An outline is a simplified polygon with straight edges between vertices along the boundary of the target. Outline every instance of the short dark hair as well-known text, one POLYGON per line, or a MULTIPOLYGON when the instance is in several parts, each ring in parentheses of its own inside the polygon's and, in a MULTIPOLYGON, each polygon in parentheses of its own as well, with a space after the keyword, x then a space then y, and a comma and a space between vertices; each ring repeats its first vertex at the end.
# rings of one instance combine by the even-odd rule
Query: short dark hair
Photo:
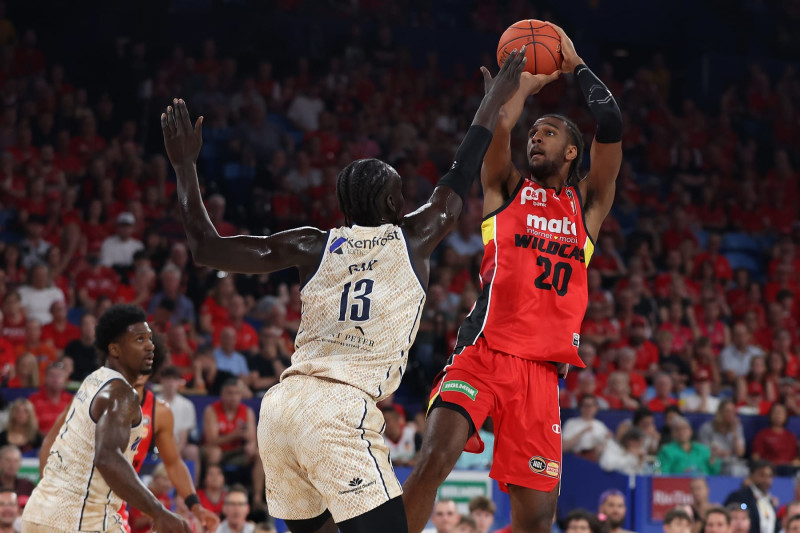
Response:
POLYGON ((770 468, 774 472, 774 468, 773 463, 767 460, 761 459, 759 460, 752 461, 750 471, 751 475, 757 471, 766 468, 770 468))
POLYGON ((686 520, 688 522, 693 522, 693 518, 689 516, 687 512, 682 509, 678 508, 671 508, 665 515, 663 520, 664 524, 669 524, 675 520, 682 519, 686 520))
POLYGON ((148 321, 145 312, 140 308, 136 306, 128 304, 120 304, 109 307, 98 320, 95 330, 95 346, 103 355, 108 356, 108 345, 117 341, 117 339, 126 332, 128 327, 134 324, 148 321))
POLYGON ((385 415, 384 416, 388 413, 393 413, 397 415, 398 416, 400 416, 400 412, 392 405, 386 405, 380 407, 381 412, 385 415))
POLYGON ((339 172, 336 189, 340 211, 344 214, 347 225, 377 226, 381 224, 381 210, 377 204, 377 200, 388 182, 390 176, 397 173, 391 166, 380 160, 372 158, 353 161, 339 172))
POLYGON ((493 500, 485 496, 480 495, 474 497, 469 500, 468 504, 468 508, 470 513, 480 510, 482 511, 486 511, 494 515, 496 511, 496 505, 493 500))
POLYGON ((715 514, 720 514, 724 516, 727 524, 731 524, 731 520, 730 513, 726 509, 720 506, 716 506, 709 508, 705 515, 706 521, 710 515, 715 514))
MULTIPOLYGON (((729 513, 738 512, 748 512, 748 506, 746 503, 737 501, 732 501, 726 505, 725 508, 729 513)), ((788 509, 788 504, 787 507, 788 509)))
POLYGON ((785 531, 788 531, 792 522, 799 521, 800 521, 800 514, 795 514, 790 517, 787 521, 785 527, 785 531))
POLYGON ((238 388, 239 384, 239 379, 236 377, 231 377, 226 379, 225 379, 222 384, 220 390, 223 390, 228 387, 233 386, 238 388))
POLYGON ((632 441, 638 441, 644 439, 644 432, 638 428, 634 426, 627 430, 625 432, 620 439, 620 445, 624 448, 632 441))
POLYGON ((461 515, 461 516, 457 525, 465 524, 475 529, 477 528, 477 524, 475 520, 470 516, 466 515, 461 515))
POLYGON ((639 406, 635 411, 633 416, 632 425, 636 426, 645 418, 654 416, 654 413, 648 408, 644 406, 639 406))
MULTIPOLYGON (((169 378, 176 379, 182 379, 183 377, 178 368, 174 366, 167 366, 161 373, 161 379, 169 378)), ((155 365, 155 360, 154 363, 155 365)))
POLYGON ((567 185, 576 185, 581 179, 579 172, 583 157, 585 147, 582 133, 575 122, 563 115, 557 114, 546 114, 539 118, 551 117, 562 121, 566 127, 572 144, 576 146, 577 150, 577 156, 570 164, 567 181, 567 185))
POLYGON ((563 522, 564 529, 566 530, 569 526, 570 522, 580 520, 586 520, 592 533, 601 533, 603 530, 603 525, 595 514, 585 509, 578 508, 568 513, 563 522))
POLYGON ((591 394, 585 394, 580 398, 579 403, 579 407, 582 407, 585 401, 588 400, 593 400, 596 404, 597 402, 597 398, 595 395, 591 394))

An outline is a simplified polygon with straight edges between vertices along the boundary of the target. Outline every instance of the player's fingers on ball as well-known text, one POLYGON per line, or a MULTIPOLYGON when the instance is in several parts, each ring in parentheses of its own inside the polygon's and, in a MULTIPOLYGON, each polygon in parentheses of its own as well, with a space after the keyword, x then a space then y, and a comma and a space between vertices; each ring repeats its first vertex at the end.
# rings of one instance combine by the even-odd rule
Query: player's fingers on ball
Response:
POLYGON ((492 78, 491 74, 490 73, 486 67, 482 66, 481 65, 480 70, 481 72, 485 83, 489 82, 492 78))

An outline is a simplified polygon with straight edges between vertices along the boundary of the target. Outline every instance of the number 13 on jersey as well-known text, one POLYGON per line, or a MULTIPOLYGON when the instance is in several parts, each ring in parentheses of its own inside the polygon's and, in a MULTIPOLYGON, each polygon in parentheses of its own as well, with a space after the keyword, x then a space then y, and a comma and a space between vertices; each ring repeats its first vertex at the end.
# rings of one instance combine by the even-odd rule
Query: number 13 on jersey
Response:
POLYGON ((348 320, 359 322, 367 321, 370 317, 371 300, 368 296, 372 293, 374 282, 372 279, 362 279, 355 282, 349 282, 344 285, 340 301, 340 311, 338 321, 344 321, 348 320))

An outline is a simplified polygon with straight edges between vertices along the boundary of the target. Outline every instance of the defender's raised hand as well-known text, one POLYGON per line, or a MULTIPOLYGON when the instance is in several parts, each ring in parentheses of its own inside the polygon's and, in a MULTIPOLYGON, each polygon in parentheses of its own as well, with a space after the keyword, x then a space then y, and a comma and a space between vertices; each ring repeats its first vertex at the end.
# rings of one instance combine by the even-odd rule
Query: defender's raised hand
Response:
POLYGON ((509 56, 503 64, 497 76, 493 78, 486 67, 480 67, 484 80, 485 94, 492 93, 505 102, 518 90, 520 77, 525 67, 527 60, 525 53, 526 46, 523 46, 519 51, 515 50, 510 53, 509 56))
POLYGON ((203 116, 198 117, 193 128, 185 102, 181 99, 173 99, 173 106, 168 106, 166 110, 161 116, 161 123, 166 151, 171 163, 174 167, 195 164, 202 145, 202 128, 203 116))

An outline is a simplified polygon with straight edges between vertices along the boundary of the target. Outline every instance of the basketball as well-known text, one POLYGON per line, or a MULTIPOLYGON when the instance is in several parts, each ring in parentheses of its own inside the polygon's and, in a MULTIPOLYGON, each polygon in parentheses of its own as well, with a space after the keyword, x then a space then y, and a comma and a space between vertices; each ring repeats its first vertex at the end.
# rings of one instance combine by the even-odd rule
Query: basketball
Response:
POLYGON ((525 70, 533 74, 550 74, 561 68, 563 57, 561 53, 560 38, 555 29, 542 21, 534 19, 520 20, 509 27, 501 36, 497 50, 497 57, 498 65, 502 66, 505 60, 514 49, 519 50, 523 45, 527 45, 526 53, 527 61, 525 70))

